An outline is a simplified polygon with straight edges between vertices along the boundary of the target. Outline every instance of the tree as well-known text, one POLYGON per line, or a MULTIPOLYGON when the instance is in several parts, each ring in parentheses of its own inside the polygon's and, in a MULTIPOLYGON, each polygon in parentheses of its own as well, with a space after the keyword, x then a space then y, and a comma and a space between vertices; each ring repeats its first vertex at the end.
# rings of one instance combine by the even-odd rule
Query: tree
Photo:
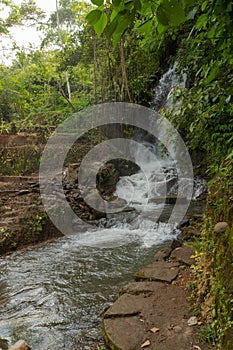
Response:
POLYGON ((0 11, 9 12, 5 19, 0 19, 0 34, 8 34, 11 27, 18 26, 34 26, 39 24, 41 20, 45 19, 45 13, 40 9, 39 9, 34 0, 24 0, 19 6, 14 4, 11 0, 0 0, 0 4, 3 7, 0 7, 0 11))
POLYGON ((156 27, 158 34, 162 34, 171 27, 176 27, 182 24, 186 21, 194 18, 197 9, 194 5, 195 1, 191 0, 160 0, 156 1, 142 0, 134 0, 130 1, 124 0, 114 0, 104 3, 104 0, 92 0, 93 4, 97 5, 97 8, 93 10, 87 15, 87 19, 90 25, 93 26, 96 32, 99 36, 105 31, 106 36, 108 39, 112 38, 114 46, 118 43, 123 34, 134 27, 146 32, 146 33, 150 33, 153 27, 156 27), (106 12, 111 14, 107 16, 106 12))

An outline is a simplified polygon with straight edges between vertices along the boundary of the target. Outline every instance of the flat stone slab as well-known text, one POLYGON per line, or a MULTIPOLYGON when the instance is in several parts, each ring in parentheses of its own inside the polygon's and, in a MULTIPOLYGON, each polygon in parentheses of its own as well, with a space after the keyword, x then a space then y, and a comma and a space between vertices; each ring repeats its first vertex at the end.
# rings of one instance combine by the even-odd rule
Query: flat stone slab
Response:
POLYGON ((115 350, 134 350, 138 348, 141 340, 144 336, 146 330, 144 326, 137 315, 132 317, 128 317, 111 319, 104 319, 103 323, 105 340, 109 347, 115 350))
POLYGON ((158 281, 170 283, 178 276, 179 270, 179 264, 177 263, 171 263, 164 261, 158 261, 151 264, 150 264, 143 268, 134 275, 136 281, 144 280, 153 281, 158 281))
POLYGON ((164 283, 160 282, 153 281, 151 282, 146 281, 144 282, 132 282, 126 285, 121 289, 120 294, 126 293, 131 294, 137 295, 142 293, 157 292, 164 286, 164 283))
POLYGON ((171 256, 171 258, 173 258, 177 261, 181 263, 183 263, 189 266, 195 264, 195 259, 190 257, 195 254, 195 251, 193 247, 187 246, 181 246, 183 247, 179 247, 172 251, 171 256))
POLYGON ((121 316, 134 315, 140 314, 141 311, 145 302, 145 297, 140 295, 134 295, 128 294, 126 293, 119 297, 115 303, 107 310, 104 317, 106 318, 111 317, 121 316))
MULTIPOLYGON (((195 349, 194 345, 200 346, 201 350, 205 350, 209 348, 202 345, 195 337, 196 328, 188 326, 188 320, 190 317, 187 307, 186 300, 188 295, 188 291, 180 286, 171 284, 151 282, 138 282, 140 291, 149 288, 150 292, 144 291, 138 295, 129 294, 127 293, 121 296, 110 308, 105 314, 103 322, 105 340, 110 348, 116 350, 141 350, 146 341, 150 343, 145 349, 154 350, 180 350, 195 349)), ((135 291, 135 283, 127 285, 128 290, 135 291)))

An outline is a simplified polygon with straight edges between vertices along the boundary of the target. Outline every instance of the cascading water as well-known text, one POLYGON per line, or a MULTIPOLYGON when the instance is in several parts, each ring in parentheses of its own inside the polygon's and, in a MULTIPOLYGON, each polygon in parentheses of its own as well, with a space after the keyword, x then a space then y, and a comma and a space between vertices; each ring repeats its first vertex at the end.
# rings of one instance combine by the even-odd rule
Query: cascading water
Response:
POLYGON ((159 81, 158 85, 155 87, 154 92, 154 97, 151 102, 151 106, 154 110, 159 111, 166 106, 167 107, 171 106, 173 102, 173 98, 168 96, 175 87, 184 88, 186 83, 187 77, 186 73, 178 74, 177 71, 178 63, 175 61, 172 67, 169 68, 167 72, 164 73, 164 74, 159 81))
MULTIPOLYGON (((10 344, 21 338, 25 339, 34 350, 71 349, 99 349, 97 344, 101 336, 101 328, 99 315, 116 297, 120 286, 130 280, 133 273, 152 260, 155 251, 160 249, 165 243, 172 240, 178 233, 176 229, 166 223, 166 211, 171 205, 158 203, 155 199, 175 190, 177 177, 174 162, 167 156, 161 156, 156 147, 148 143, 144 143, 144 150, 133 149, 135 161, 143 170, 134 175, 122 177, 117 186, 117 195, 127 201, 128 205, 134 207, 137 211, 120 214, 109 214, 107 220, 102 220, 98 228, 88 231, 65 237, 54 242, 11 254, 0 259, 0 349, 6 350, 10 344)), ((200 187, 197 181, 197 192, 200 187)))

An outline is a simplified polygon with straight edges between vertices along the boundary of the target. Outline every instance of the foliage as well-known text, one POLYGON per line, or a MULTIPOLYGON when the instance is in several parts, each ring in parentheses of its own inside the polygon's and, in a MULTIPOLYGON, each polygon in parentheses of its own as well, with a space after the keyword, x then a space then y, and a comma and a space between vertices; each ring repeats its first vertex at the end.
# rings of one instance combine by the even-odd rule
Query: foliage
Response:
POLYGON ((189 87, 185 89, 176 89, 173 93, 175 101, 179 103, 179 107, 173 108, 170 114, 172 120, 181 131, 191 150, 199 150, 203 149, 207 152, 210 169, 213 174, 217 171, 222 159, 230 152, 233 141, 232 135, 233 127, 232 89, 233 73, 231 66, 233 61, 232 52, 233 46, 230 38, 230 34, 232 30, 232 23, 230 19, 230 15, 232 8, 230 1, 205 2, 194 26, 189 31, 189 35, 184 37, 181 43, 178 58, 181 68, 187 72, 189 80, 189 87))
POLYGON ((0 19, 0 34, 9 34, 9 28, 16 26, 23 26, 27 25, 28 26, 37 25, 39 21, 45 18, 45 13, 40 9, 37 6, 34 0, 25 0, 19 5, 14 4, 12 0, 0 0, 0 12, 6 13, 7 12, 8 14, 0 19))
POLYGON ((232 157, 228 156, 222 163, 218 175, 209 183, 210 189, 205 216, 205 219, 201 243, 197 253, 198 258, 197 260, 198 264, 195 269, 195 273, 198 281, 197 298, 201 306, 202 316, 208 320, 208 324, 202 329, 201 336, 211 343, 216 343, 218 349, 225 350, 230 350, 232 347, 232 342, 233 310, 232 305, 233 301, 232 297, 233 287, 233 271, 232 267, 233 255, 232 256, 233 248, 233 207, 232 200, 233 196, 232 187, 232 173, 233 169, 232 157), (219 222, 227 222, 228 226, 224 232, 214 232, 214 225, 219 222))
MULTIPOLYGON (((219 343, 225 344, 225 335, 231 325, 231 302, 227 298, 228 288, 226 272, 231 270, 228 264, 232 247, 232 239, 229 195, 232 170, 233 93, 232 89, 233 75, 232 67, 233 59, 233 46, 231 38, 233 26, 232 17, 232 2, 228 0, 155 0, 92 0, 92 4, 86 4, 77 0, 60 0, 57 13, 52 13, 47 23, 40 23, 44 16, 35 6, 33 1, 24 2, 20 7, 7 0, 0 0, 0 7, 10 9, 8 18, 0 21, 0 34, 7 33, 11 26, 35 23, 37 19, 43 34, 41 49, 27 53, 17 48, 16 58, 10 67, 4 65, 0 65, 0 117, 6 129, 10 130, 13 121, 18 131, 28 127, 57 125, 74 111, 82 109, 91 104, 115 101, 128 101, 148 105, 154 84, 171 63, 178 61, 178 72, 187 74, 186 88, 174 88, 171 94, 175 103, 170 110, 162 111, 173 123, 177 127, 190 150, 199 156, 205 154, 210 176, 217 175, 217 182, 213 184, 206 214, 203 240, 200 249, 200 258, 196 273, 204 284, 199 286, 200 300, 205 307, 204 298, 214 307, 206 308, 203 313, 212 317, 212 324, 203 330, 203 335, 212 342, 214 333, 219 343), (213 231, 214 223, 224 220, 230 225, 224 236, 216 237, 213 231), (66 82, 68 74, 72 99, 67 98, 69 94, 66 82), (60 39, 57 30, 57 14, 60 20, 60 39), (222 263, 222 256, 227 256, 227 260, 222 263)), ((7 155, 9 162, 5 164, 9 171, 11 157, 7 155)), ((24 168, 30 171, 28 164, 23 164, 24 168)))
POLYGON ((190 0, 175 0, 171 1, 167 0, 154 1, 142 0, 134 0, 130 1, 124 0, 116 0, 108 1, 104 4, 104 0, 92 0, 92 3, 98 6, 97 9, 92 10, 87 16, 88 23, 93 26, 98 36, 100 36, 106 28, 106 36, 108 39, 112 38, 114 46, 117 44, 124 33, 135 27, 141 32, 144 32, 149 35, 155 26, 157 33, 162 34, 171 27, 179 26, 186 21, 194 17, 196 10, 194 6, 194 1, 190 0), (110 11, 111 14, 108 19, 106 12, 110 11))

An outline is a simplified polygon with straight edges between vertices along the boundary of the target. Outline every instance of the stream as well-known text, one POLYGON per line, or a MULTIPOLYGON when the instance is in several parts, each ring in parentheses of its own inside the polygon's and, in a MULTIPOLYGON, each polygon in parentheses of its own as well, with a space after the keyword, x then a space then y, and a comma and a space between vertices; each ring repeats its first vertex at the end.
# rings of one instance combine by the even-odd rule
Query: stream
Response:
MULTIPOLYGON (((159 204, 153 202, 153 197, 157 193, 161 180, 160 168, 150 162, 140 154, 138 156, 146 162, 148 170, 147 178, 143 172, 121 178, 117 186, 117 195, 128 200, 131 206, 137 208, 136 212, 120 214, 111 214, 107 220, 102 220, 99 228, 65 237, 54 242, 16 252, 0 259, 0 349, 6 350, 9 345, 22 338, 28 342, 33 350, 72 349, 98 349, 97 345, 101 340, 101 319, 100 314, 116 299, 121 286, 132 280, 132 275, 143 266, 151 262, 156 251, 173 240, 177 235, 179 231, 165 222, 158 222, 154 217, 157 209, 161 209, 159 204), (149 204, 145 206, 145 199, 149 204)), ((174 170, 169 159, 159 159, 160 164, 167 170, 167 179, 174 175, 174 170)), ((196 180, 194 184, 194 198, 204 189, 204 181, 196 180)), ((203 211, 203 206, 194 201, 191 209, 191 213, 203 211)), ((166 209, 163 218, 166 222, 166 209)), ((168 209, 173 205, 164 205, 168 209)))
MULTIPOLYGON (((162 181, 167 181, 169 192, 175 191, 176 184, 171 181, 176 176, 173 163, 168 157, 163 158, 156 154, 157 150, 153 148, 154 159, 147 159, 145 155, 135 153, 135 159, 143 163, 144 172, 121 178, 117 186, 116 194, 127 201, 130 206, 136 208, 135 212, 120 214, 109 214, 108 220, 102 220, 98 228, 64 237, 54 242, 22 250, 0 258, 0 349, 5 350, 19 339, 23 339, 35 350, 73 349, 82 350, 98 349, 102 343, 101 314, 117 298, 120 287, 133 280, 133 274, 143 266, 151 262, 156 252, 176 238, 179 232, 174 226, 166 223, 172 208, 172 204, 165 204, 158 223, 156 218, 156 211, 161 211, 161 204, 154 202, 153 198, 157 196, 162 181)), ((194 198, 199 196, 206 186, 202 179, 194 179, 194 198)), ((202 213, 204 208, 203 203, 193 201, 190 209, 191 215, 202 213)), ((148 143, 146 147, 154 147, 148 143)))

